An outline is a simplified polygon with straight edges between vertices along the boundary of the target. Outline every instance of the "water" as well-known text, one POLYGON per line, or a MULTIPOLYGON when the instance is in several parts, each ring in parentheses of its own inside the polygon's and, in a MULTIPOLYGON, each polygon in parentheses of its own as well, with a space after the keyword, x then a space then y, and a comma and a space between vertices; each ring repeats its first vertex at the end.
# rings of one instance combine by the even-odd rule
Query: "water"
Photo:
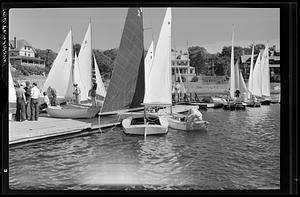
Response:
POLYGON ((190 190, 256 189, 265 188, 280 189, 280 104, 273 104, 259 108, 248 108, 244 111, 226 111, 222 109, 213 109, 206 111, 202 111, 204 119, 210 122, 208 132, 188 132, 171 130, 164 136, 131 137, 124 134, 121 127, 116 127, 104 130, 105 132, 82 137, 78 137, 16 147, 9 149, 9 185, 10 189, 50 190, 54 189, 63 190, 89 190, 142 189, 167 190, 171 189, 190 190))

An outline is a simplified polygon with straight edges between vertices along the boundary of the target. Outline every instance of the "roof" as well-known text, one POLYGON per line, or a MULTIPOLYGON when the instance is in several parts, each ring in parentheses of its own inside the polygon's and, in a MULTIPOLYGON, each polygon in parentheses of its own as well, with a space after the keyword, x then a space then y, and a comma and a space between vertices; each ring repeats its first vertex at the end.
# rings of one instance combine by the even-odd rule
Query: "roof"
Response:
POLYGON ((33 50, 35 53, 35 50, 33 46, 25 40, 17 40, 16 48, 15 49, 11 48, 14 46, 14 40, 10 40, 9 43, 12 51, 19 51, 25 46, 30 46, 33 50))
POLYGON ((176 59, 183 60, 189 60, 189 56, 187 55, 181 54, 177 52, 178 53, 172 52, 171 53, 171 58, 172 60, 176 59))

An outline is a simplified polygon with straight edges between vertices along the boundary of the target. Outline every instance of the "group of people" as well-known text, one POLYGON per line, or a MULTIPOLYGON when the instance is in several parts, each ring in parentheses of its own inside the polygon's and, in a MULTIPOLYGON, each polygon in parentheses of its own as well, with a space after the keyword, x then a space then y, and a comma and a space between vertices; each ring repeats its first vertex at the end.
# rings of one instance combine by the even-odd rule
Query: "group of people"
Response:
POLYGON ((16 104, 16 121, 23 121, 28 120, 33 121, 37 121, 39 117, 40 107, 44 108, 48 106, 49 102, 49 100, 45 92, 44 95, 44 99, 41 105, 39 103, 40 91, 38 87, 36 82, 33 82, 31 86, 29 81, 26 81, 26 83, 23 82, 19 84, 17 81, 14 85, 16 92, 16 99, 17 97, 16 104))

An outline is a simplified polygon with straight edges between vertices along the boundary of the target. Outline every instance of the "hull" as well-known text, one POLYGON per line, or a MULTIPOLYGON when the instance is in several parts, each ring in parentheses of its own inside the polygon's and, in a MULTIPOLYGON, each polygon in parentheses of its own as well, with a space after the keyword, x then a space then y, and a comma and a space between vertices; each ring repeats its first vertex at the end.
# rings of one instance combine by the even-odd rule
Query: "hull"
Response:
POLYGON ((224 107, 222 107, 226 110, 245 110, 247 105, 248 104, 241 102, 237 102, 239 103, 230 103, 224 104, 224 107))
POLYGON ((134 117, 129 117, 125 119, 122 121, 122 125, 124 129, 124 133, 126 134, 137 135, 158 135, 167 134, 168 130, 168 122, 167 118, 154 115, 147 114, 147 118, 153 119, 149 121, 148 120, 146 124, 144 124, 143 120, 144 114, 139 114, 141 115, 137 115, 134 117))
POLYGON ((222 103, 200 103, 199 105, 199 109, 216 108, 221 108, 225 105, 222 103))
POLYGON ((83 118, 92 118, 96 116, 99 112, 101 108, 101 106, 89 106, 91 107, 83 106, 79 106, 67 104, 68 105, 60 106, 49 106, 46 110, 48 114, 52 117, 59 118, 66 118, 70 119, 83 118))
POLYGON ((261 105, 270 105, 271 101, 269 100, 263 100, 262 102, 261 100, 261 105))
POLYGON ((200 121, 189 123, 190 122, 181 121, 175 118, 171 117, 168 119, 169 127, 170 128, 179 130, 190 131, 207 131, 208 129, 208 124, 210 124, 206 121, 200 121))
POLYGON ((252 101, 248 101, 247 103, 246 101, 247 107, 261 107, 261 103, 259 102, 252 101))

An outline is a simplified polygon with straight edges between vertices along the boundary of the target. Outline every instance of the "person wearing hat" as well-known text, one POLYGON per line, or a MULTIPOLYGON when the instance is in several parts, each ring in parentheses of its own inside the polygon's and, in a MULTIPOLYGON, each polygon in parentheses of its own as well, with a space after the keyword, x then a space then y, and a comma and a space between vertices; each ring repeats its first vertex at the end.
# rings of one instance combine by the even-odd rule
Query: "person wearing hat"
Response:
POLYGON ((79 88, 77 83, 75 83, 73 84, 74 88, 74 93, 73 91, 74 98, 74 102, 78 104, 79 104, 79 101, 81 92, 80 88, 79 88))
POLYGON ((25 105, 26 101, 25 92, 23 88, 24 87, 21 87, 19 83, 16 82, 15 86, 16 94, 16 99, 17 97, 16 104, 17 104, 16 109, 16 121, 22 121, 26 120, 25 105))
POLYGON ((40 91, 37 87, 37 83, 35 81, 32 85, 31 92, 31 116, 30 120, 32 121, 35 120, 37 121, 39 116, 39 112, 38 99, 40 95, 40 91))
POLYGON ((25 105, 26 117, 27 120, 30 120, 31 116, 31 106, 30 108, 31 102, 31 89, 30 82, 28 81, 26 81, 26 86, 24 87, 26 100, 27 101, 25 105))

